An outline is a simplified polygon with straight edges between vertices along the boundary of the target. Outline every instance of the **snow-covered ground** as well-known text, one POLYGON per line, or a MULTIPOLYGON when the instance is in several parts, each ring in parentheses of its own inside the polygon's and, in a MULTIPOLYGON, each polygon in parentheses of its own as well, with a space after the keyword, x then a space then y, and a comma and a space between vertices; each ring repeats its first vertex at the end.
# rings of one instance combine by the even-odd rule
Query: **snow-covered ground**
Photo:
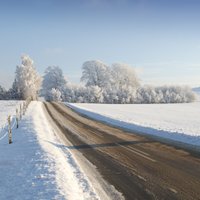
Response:
MULTIPOLYGON (((42 103, 40 102, 32 102, 29 106, 26 114, 20 122, 20 126, 19 129, 13 128, 13 143, 9 145, 7 136, 0 141, 0 199, 3 200, 13 199, 18 200, 36 200, 41 199, 45 200, 54 199, 58 200, 67 199, 74 200, 99 199, 92 185, 87 177, 83 172, 70 150, 66 148, 61 148, 64 146, 47 119, 43 110, 42 103)), ((8 108, 10 109, 5 109, 4 118, 9 112, 13 113, 15 105, 14 104, 8 108)), ((0 109, 1 115, 5 107, 5 103, 0 103, 0 109)))
POLYGON ((196 103, 180 104, 123 104, 119 105, 111 104, 113 105, 103 104, 66 104, 74 109, 79 112, 95 119, 120 127, 135 131, 139 133, 148 134, 173 140, 200 147, 200 127, 199 123, 200 117, 200 102, 194 102, 196 103))

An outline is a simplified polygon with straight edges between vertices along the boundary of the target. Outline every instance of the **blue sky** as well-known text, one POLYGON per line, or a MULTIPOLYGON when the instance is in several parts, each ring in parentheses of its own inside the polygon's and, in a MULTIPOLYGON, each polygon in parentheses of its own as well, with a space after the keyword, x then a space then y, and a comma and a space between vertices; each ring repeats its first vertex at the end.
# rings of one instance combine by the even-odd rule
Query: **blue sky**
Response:
POLYGON ((42 74, 47 66, 53 65, 57 65, 61 67, 68 78, 73 82, 78 82, 81 75, 81 67, 83 62, 88 60, 95 59, 101 60, 108 64, 116 62, 121 62, 129 64, 135 68, 142 82, 155 85, 172 84, 187 84, 193 86, 200 86, 200 80, 200 1, 198 0, 16 0, 0 0, 0 84, 8 88, 12 83, 16 66, 20 64, 20 56, 24 53, 28 54, 35 61, 35 65, 38 71, 42 74))

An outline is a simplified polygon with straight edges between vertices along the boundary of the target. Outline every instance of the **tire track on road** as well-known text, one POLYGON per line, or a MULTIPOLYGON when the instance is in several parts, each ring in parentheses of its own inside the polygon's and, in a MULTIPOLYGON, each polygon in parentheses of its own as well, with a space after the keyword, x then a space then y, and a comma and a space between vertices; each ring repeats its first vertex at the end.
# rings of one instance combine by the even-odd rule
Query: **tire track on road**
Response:
POLYGON ((57 125, 74 146, 67 148, 78 150, 91 162, 96 165, 99 171, 105 179, 117 188, 128 199, 198 199, 200 195, 200 161, 198 157, 194 157, 188 152, 181 151, 174 148, 138 135, 121 130, 81 116, 71 110, 63 105, 52 103, 54 104, 45 103, 45 106, 49 114, 54 120, 57 125))

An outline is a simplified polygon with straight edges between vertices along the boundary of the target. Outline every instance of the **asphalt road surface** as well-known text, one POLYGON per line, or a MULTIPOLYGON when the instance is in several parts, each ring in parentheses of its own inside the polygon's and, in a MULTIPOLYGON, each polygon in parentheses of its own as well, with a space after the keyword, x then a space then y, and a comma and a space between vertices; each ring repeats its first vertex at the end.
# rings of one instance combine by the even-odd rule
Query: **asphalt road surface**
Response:
POLYGON ((196 200, 200 199, 200 156, 197 154, 159 142, 149 138, 132 133, 113 127, 104 124, 80 115, 64 105, 56 103, 44 103, 47 112, 52 119, 66 137, 73 145, 68 147, 70 149, 74 149, 80 151, 89 161, 95 165, 102 176, 105 180, 115 187, 118 191, 122 193, 126 200, 141 199, 145 200, 152 199, 167 199, 171 200, 175 199, 188 200, 196 200))

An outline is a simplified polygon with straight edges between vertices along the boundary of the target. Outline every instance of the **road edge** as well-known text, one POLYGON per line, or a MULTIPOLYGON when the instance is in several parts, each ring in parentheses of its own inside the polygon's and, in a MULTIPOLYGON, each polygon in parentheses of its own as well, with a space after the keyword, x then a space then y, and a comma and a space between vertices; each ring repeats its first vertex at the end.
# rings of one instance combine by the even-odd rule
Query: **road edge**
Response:
MULTIPOLYGON (((146 137, 149 139, 154 140, 161 143, 186 151, 187 151, 196 156, 199 156, 200 150, 200 146, 190 144, 179 141, 174 140, 167 138, 165 138, 145 133, 135 130, 134 130, 116 125, 117 124, 113 124, 110 122, 106 122, 108 121, 93 118, 88 115, 81 112, 78 110, 85 110, 80 108, 76 109, 72 105, 63 103, 62 104, 66 106, 70 109, 72 110, 79 115, 87 118, 104 124, 121 130, 131 133, 146 137)), ((94 113, 96 112, 89 111, 89 112, 94 113)), ((106 116, 106 118, 110 118, 108 117, 106 116)), ((115 119, 114 119, 114 120, 118 121, 115 119)), ((103 116, 102 114, 101 116, 103 116)), ((111 117, 110 119, 112 119, 111 117)))

